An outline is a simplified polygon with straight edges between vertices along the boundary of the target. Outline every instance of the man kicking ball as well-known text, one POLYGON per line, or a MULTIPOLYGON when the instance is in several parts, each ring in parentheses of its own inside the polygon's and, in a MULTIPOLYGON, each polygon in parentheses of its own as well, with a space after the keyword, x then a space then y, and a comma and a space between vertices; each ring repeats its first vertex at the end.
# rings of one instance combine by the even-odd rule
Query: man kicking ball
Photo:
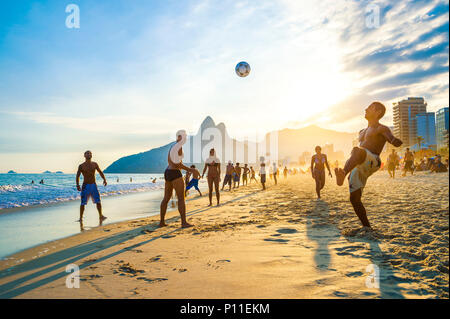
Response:
POLYGON ((366 184, 368 178, 380 168, 381 164, 381 160, 379 156, 383 149, 386 141, 396 147, 402 146, 402 141, 395 137, 387 126, 380 124, 379 121, 384 115, 386 110, 385 106, 379 102, 373 102, 365 111, 365 117, 368 122, 368 127, 360 131, 359 136, 360 147, 354 147, 348 160, 343 168, 336 168, 335 171, 337 185, 341 186, 344 182, 345 176, 350 173, 349 182, 350 200, 354 209, 364 227, 371 227, 366 215, 366 211, 361 201, 362 191, 366 184))
POLYGON ((102 209, 99 191, 98 192, 95 176, 97 170, 103 180, 103 185, 106 186, 107 182, 105 177, 102 171, 97 163, 91 161, 92 157, 91 151, 84 152, 85 162, 79 165, 78 170, 76 176, 76 182, 77 190, 81 192, 80 218, 78 222, 82 222, 84 210, 87 203, 89 197, 92 197, 92 201, 96 204, 99 215, 100 223, 107 218, 102 214, 102 209), (81 173, 83 176, 83 183, 81 188, 79 182, 80 177, 81 173))

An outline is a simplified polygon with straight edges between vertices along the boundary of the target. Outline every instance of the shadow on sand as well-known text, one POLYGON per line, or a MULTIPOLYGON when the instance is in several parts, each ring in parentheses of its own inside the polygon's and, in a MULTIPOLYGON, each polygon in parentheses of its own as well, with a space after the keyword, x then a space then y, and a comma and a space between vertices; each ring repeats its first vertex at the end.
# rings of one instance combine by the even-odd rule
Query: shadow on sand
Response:
POLYGON ((330 252, 328 247, 331 242, 339 239, 340 233, 335 225, 329 223, 329 207, 327 203, 321 200, 315 200, 313 210, 307 215, 306 224, 306 234, 309 239, 317 243, 317 247, 314 252, 314 260, 316 265, 321 271, 330 270, 329 267, 331 260, 330 252))
MULTIPOLYGON (((79 262, 80 260, 85 259, 94 254, 119 245, 139 236, 150 234, 158 228, 158 222, 150 224, 112 235, 87 242, 32 260, 23 263, 0 271, 0 279, 20 274, 25 272, 30 273, 22 277, 0 285, 0 299, 13 298, 66 276, 70 273, 65 272, 65 267, 70 264, 79 262), (48 277, 34 281, 37 278, 58 270, 62 270, 61 271, 48 277)), ((146 244, 160 238, 166 238, 176 232, 183 228, 178 228, 160 235, 145 239, 137 244, 125 247, 109 254, 96 259, 89 259, 80 264, 77 264, 80 270, 121 254, 122 253, 146 244)), ((237 201, 259 193, 259 190, 235 198, 224 203, 222 205, 237 201)), ((196 215, 214 208, 215 207, 207 207, 188 212, 188 216, 196 215)), ((167 220, 167 223, 171 223, 178 222, 180 218, 178 215, 167 220)))

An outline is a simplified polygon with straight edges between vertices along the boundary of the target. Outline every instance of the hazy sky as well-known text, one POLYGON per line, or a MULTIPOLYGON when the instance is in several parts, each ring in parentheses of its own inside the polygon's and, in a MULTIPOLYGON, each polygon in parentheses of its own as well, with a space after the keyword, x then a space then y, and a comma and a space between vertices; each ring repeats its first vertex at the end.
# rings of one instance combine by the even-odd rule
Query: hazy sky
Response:
POLYGON ((363 118, 364 109, 371 100, 383 101, 389 108, 384 123, 392 124, 392 102, 411 96, 424 96, 431 112, 448 105, 449 93, 449 1, 424 1, 266 0, 240 1, 236 0, 170 1, 127 0, 119 1, 0 1, 0 171, 39 172, 46 170, 75 171, 85 149, 91 149, 96 159, 104 168, 119 157, 147 150, 171 141, 175 132, 181 128, 193 133, 208 114, 217 122, 224 122, 231 137, 260 136, 270 130, 314 124, 342 131, 354 132, 365 125, 363 118), (66 5, 76 3, 80 9, 80 29, 66 28, 66 5), (250 64, 253 72, 246 78, 238 78, 234 71, 235 64, 243 60, 250 64), (370 25, 377 7, 380 13, 379 26, 370 25), (377 4, 375 9, 368 4, 377 4))

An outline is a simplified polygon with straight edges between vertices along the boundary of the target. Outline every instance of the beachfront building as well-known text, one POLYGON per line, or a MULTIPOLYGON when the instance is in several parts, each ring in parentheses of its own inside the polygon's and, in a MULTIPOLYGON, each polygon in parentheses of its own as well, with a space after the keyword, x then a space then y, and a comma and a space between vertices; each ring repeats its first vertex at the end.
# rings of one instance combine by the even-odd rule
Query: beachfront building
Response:
MULTIPOLYGON (((417 136, 422 138, 420 147, 424 148, 430 148, 434 149, 436 145, 436 133, 435 116, 435 112, 427 112, 425 113, 420 113, 416 115, 417 136)), ((417 148, 419 148, 419 143, 417 143, 417 148)))
POLYGON ((403 141, 405 147, 411 146, 417 143, 417 130, 416 115, 420 113, 426 113, 427 104, 422 97, 408 97, 407 99, 397 102, 393 104, 394 130, 394 135, 403 141))
POLYGON ((449 107, 444 107, 446 108, 442 108, 436 112, 436 133, 437 149, 439 150, 446 147, 448 148, 448 141, 449 119, 449 107))

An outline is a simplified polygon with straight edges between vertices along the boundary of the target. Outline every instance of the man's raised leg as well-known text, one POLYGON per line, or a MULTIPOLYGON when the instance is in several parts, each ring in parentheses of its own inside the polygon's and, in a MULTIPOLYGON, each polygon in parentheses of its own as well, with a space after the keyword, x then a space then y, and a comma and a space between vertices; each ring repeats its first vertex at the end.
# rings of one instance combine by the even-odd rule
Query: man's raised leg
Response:
POLYGON ((349 158, 345 164, 344 168, 335 168, 336 181, 338 186, 339 186, 343 185, 345 178, 345 176, 353 170, 356 166, 361 164, 365 161, 367 154, 365 150, 361 148, 355 146, 352 150, 350 158, 349 158))

